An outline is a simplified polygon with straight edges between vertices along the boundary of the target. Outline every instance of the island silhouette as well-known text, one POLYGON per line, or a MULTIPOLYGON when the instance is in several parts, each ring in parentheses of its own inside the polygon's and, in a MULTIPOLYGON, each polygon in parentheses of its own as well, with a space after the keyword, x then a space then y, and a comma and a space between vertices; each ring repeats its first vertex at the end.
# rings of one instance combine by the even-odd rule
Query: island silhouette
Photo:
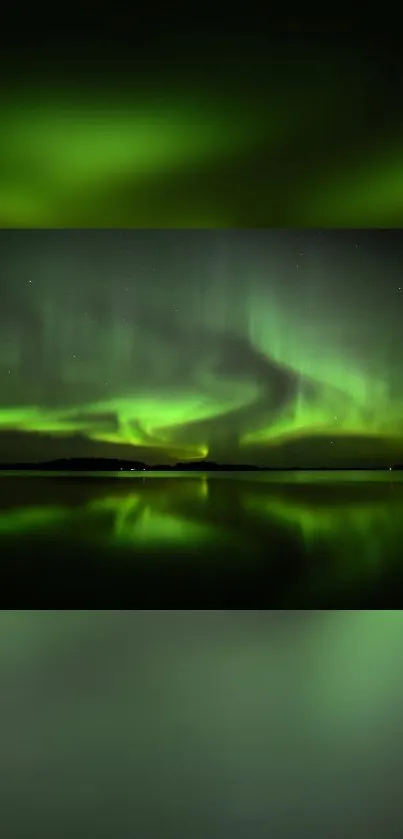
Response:
POLYGON ((64 471, 102 472, 135 471, 158 472, 203 472, 224 471, 228 472, 251 471, 257 472, 261 471, 280 472, 309 471, 392 471, 403 469, 403 464, 393 464, 389 466, 347 466, 287 466, 276 467, 265 465, 260 466, 251 464, 222 464, 214 461, 204 460, 185 462, 178 462, 174 464, 161 464, 151 465, 144 462, 109 458, 62 458, 49 461, 37 462, 17 462, 0 464, 0 471, 49 471, 53 472, 64 471))

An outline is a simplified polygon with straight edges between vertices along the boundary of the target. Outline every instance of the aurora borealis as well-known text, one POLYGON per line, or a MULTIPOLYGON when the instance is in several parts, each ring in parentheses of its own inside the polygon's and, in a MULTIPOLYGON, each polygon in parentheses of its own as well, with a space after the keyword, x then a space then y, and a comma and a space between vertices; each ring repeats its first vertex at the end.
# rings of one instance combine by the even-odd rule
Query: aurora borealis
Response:
POLYGON ((28 231, 1 231, 0 364, 0 461, 41 460, 57 457, 106 456, 139 459, 152 464, 207 457, 217 461, 279 466, 387 466, 391 462, 403 462, 403 401, 401 324, 403 301, 403 242, 399 231, 160 231, 28 231))

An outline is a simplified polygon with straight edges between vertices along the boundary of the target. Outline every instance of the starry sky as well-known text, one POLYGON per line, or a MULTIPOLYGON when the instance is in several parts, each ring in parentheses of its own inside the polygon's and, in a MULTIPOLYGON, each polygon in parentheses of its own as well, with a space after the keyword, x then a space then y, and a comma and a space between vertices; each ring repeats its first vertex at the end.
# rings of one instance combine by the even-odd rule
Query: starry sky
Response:
POLYGON ((403 237, 400 231, 298 230, 131 230, 0 231, 0 461, 5 462, 76 456, 128 457, 154 464, 206 458, 222 462, 280 466, 387 466, 391 462, 403 462, 403 348, 401 339, 403 308, 403 237))

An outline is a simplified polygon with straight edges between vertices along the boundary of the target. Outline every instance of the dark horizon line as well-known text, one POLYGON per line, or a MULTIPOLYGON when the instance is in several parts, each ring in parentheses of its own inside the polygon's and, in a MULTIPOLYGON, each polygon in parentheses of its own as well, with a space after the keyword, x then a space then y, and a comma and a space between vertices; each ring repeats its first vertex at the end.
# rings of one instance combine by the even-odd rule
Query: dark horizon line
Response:
POLYGON ((403 464, 391 464, 387 466, 372 465, 359 466, 355 465, 347 466, 277 466, 229 463, 223 464, 215 461, 203 460, 179 462, 172 464, 161 464, 151 465, 141 461, 133 461, 119 458, 85 457, 74 457, 70 458, 56 458, 49 461, 23 462, 0 463, 0 471, 30 470, 59 468, 63 465, 70 466, 74 465, 88 468, 90 466, 113 466, 113 471, 196 471, 202 468, 206 470, 229 471, 360 471, 377 470, 381 471, 402 470, 403 464))

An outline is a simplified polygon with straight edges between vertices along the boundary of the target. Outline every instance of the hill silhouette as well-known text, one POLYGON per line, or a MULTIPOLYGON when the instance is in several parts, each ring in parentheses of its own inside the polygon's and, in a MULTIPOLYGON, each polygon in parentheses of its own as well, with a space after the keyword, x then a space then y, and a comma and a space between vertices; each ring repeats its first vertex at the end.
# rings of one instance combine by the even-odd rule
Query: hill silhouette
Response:
MULTIPOLYGON (((352 465, 348 467, 326 466, 298 466, 280 467, 260 466, 249 464, 221 464, 214 461, 205 460, 186 462, 179 462, 175 464, 161 464, 151 465, 141 461, 137 461, 108 458, 61 458, 49 461, 24 463, 17 462, 13 463, 0 464, 0 470, 7 471, 89 471, 93 472, 142 471, 186 472, 209 471, 277 471, 286 472, 293 471, 346 471, 350 470, 359 471, 385 471, 386 467, 356 466, 352 465)), ((393 471, 403 469, 403 464, 396 464, 388 468, 393 471)))

